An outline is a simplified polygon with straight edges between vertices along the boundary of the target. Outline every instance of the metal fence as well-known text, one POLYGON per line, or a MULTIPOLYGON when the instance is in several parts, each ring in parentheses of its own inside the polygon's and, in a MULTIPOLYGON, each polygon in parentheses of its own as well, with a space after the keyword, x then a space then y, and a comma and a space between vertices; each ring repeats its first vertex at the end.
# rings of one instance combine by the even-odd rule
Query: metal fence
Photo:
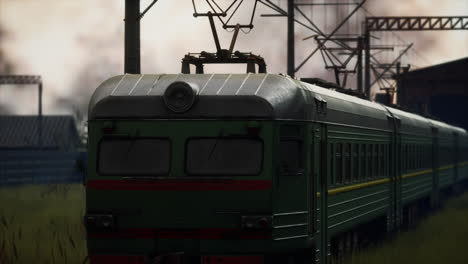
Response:
POLYGON ((67 183, 79 183, 83 182, 85 172, 86 156, 86 152, 77 152, 50 150, 0 150, 0 186, 5 185, 32 184, 67 183))

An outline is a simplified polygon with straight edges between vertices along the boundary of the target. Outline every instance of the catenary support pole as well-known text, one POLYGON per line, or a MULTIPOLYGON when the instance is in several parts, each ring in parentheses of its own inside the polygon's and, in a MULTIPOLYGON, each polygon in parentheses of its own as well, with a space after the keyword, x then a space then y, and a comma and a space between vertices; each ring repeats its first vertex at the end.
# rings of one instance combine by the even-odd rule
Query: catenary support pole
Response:
POLYGON ((125 64, 124 69, 125 73, 138 74, 141 72, 140 65, 140 0, 125 0, 125 64))
POLYGON ((363 39, 362 37, 358 37, 357 42, 357 64, 356 68, 357 72, 357 89, 360 93, 364 93, 363 88, 363 80, 362 57, 363 43, 363 39))
POLYGON ((370 89, 371 85, 370 66, 370 56, 371 58, 370 49, 370 35, 369 31, 365 28, 364 44, 365 56, 365 63, 364 61, 365 69, 364 75, 365 79, 364 83, 365 87, 365 94, 366 98, 370 100, 371 96, 370 92, 371 93, 370 89))
POLYGON ((295 36, 294 29, 294 0, 288 0, 288 12, 287 35, 288 33, 287 42, 287 74, 292 77, 294 77, 295 73, 295 47, 294 34, 295 36))

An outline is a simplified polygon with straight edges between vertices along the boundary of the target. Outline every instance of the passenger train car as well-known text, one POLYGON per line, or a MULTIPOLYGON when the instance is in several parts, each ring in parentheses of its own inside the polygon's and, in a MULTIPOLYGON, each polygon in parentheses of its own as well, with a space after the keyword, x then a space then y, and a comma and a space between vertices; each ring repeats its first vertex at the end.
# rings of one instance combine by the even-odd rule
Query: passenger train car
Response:
POLYGON ((459 189, 468 178, 468 133, 464 130, 444 123, 295 80, 287 76, 270 74, 205 74, 127 75, 110 78, 96 90, 90 102, 89 110, 88 173, 86 181, 86 210, 85 221, 90 263, 126 263, 181 262, 211 264, 304 262, 328 263, 331 240, 364 224, 379 220, 388 231, 398 229, 410 214, 412 208, 424 199, 436 208, 444 193, 459 189))

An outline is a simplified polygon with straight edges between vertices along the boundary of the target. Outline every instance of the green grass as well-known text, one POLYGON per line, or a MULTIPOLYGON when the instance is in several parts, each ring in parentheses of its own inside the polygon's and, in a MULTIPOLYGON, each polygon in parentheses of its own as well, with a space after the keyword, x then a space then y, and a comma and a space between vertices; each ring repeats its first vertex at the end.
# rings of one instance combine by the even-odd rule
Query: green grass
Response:
POLYGON ((80 185, 43 185, 39 186, 5 187, 0 189, 0 264, 19 263, 36 263, 41 264, 64 263, 82 263, 86 255, 85 232, 82 223, 82 217, 84 213, 84 187, 80 185))
POLYGON ((371 264, 375 263, 386 264, 404 263, 415 264, 468 264, 468 193, 445 202, 443 209, 419 223, 415 229, 399 233, 395 238, 376 246, 351 255, 346 259, 345 263, 350 264, 371 264))
MULTIPOLYGON (((56 263, 81 263, 86 255, 85 232, 82 223, 82 217, 84 213, 84 187, 80 185, 48 185, 44 186, 29 186, 4 188, 0 189, 0 264, 25 263, 51 264, 56 263)), ((424 220, 414 230, 402 232, 392 239, 379 245, 354 254, 348 257, 344 263, 351 264, 372 264, 376 263, 387 264, 403 263, 416 264, 420 263, 429 264, 468 264, 468 192, 460 197, 454 198, 445 203, 444 208, 424 220)))

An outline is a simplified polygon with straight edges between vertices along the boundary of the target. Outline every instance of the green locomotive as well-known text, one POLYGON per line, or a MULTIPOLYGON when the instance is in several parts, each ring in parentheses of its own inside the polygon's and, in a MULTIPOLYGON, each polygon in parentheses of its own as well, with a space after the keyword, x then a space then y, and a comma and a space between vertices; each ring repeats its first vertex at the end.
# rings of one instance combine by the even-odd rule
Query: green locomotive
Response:
POLYGON ((407 212, 421 200, 428 200, 436 207, 442 193, 459 188, 468 178, 468 133, 460 128, 299 81, 286 76, 269 74, 206 74, 126 75, 110 78, 95 91, 89 107, 88 175, 86 181, 86 212, 87 242, 91 263, 151 263, 158 261, 211 264, 305 262, 326 263, 329 258, 331 239, 377 219, 382 221, 388 230, 397 229, 405 219, 407 212))

